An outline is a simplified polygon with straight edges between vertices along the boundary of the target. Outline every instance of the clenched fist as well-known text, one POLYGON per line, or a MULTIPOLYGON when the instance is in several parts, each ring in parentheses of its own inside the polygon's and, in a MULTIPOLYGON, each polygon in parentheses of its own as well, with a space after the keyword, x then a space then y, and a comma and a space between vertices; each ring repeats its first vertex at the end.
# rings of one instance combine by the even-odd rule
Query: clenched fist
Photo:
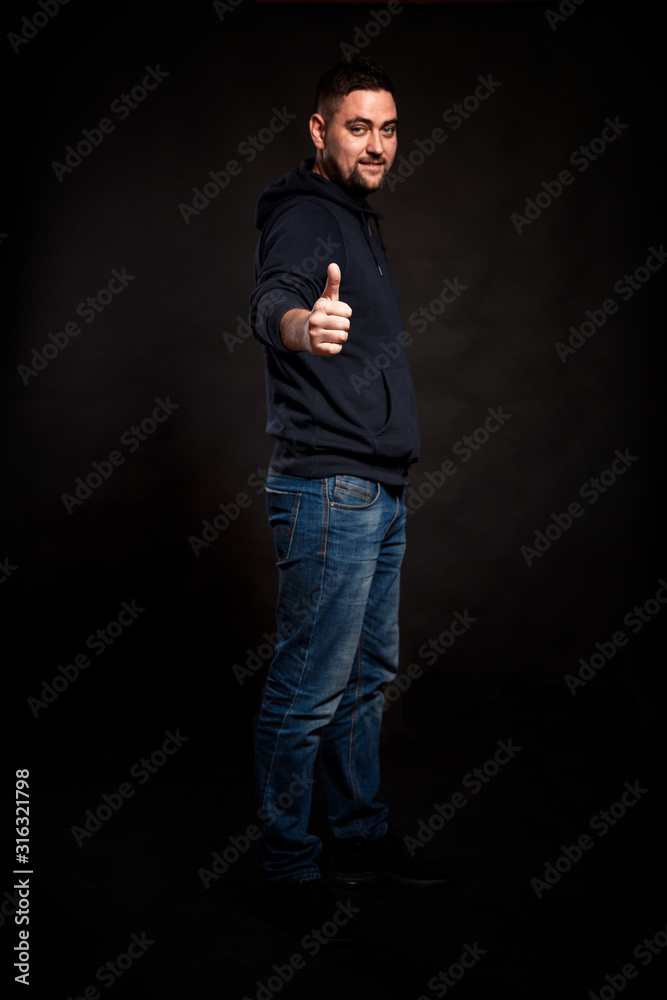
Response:
POLYGON ((328 266, 327 283, 322 295, 315 303, 311 312, 301 309, 290 310, 283 316, 280 326, 282 340, 287 348, 296 351, 305 350, 314 355, 331 356, 340 352, 344 343, 347 339, 352 311, 348 304, 339 300, 339 288, 341 280, 341 273, 338 264, 332 263, 328 266))

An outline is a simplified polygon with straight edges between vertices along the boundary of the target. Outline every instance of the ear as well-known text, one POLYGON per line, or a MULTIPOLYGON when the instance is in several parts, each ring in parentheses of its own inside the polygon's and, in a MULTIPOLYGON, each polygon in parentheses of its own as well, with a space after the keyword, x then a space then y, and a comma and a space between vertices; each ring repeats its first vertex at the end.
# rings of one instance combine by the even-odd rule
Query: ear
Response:
POLYGON ((321 115, 314 113, 311 118, 309 124, 311 137, 314 144, 318 149, 323 149, 325 144, 324 139, 325 139, 326 127, 325 121, 321 115))

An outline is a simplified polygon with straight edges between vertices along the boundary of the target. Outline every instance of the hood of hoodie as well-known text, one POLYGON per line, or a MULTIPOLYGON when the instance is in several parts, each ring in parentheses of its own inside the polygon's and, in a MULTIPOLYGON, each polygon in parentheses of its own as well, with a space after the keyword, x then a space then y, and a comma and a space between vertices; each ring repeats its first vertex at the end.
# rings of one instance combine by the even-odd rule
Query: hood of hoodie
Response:
POLYGON ((378 269, 382 274, 381 263, 378 259, 370 237, 370 219, 374 220, 378 237, 385 255, 387 250, 378 221, 385 217, 371 207, 365 199, 361 205, 336 184, 318 173, 312 172, 316 157, 310 157, 301 161, 298 166, 290 170, 279 180, 268 185, 258 201, 255 214, 255 226, 261 231, 275 212, 286 210, 294 198, 303 198, 305 194, 331 201, 356 214, 369 246, 373 253, 378 269))
POLYGON ((298 166, 292 169, 279 180, 267 186, 257 204, 255 218, 256 227, 261 230, 275 210, 296 197, 303 197, 306 193, 333 201, 358 214, 362 219, 369 215, 377 219, 383 219, 382 215, 373 209, 365 199, 361 205, 336 184, 318 173, 312 172, 316 157, 311 157, 300 162, 298 166))

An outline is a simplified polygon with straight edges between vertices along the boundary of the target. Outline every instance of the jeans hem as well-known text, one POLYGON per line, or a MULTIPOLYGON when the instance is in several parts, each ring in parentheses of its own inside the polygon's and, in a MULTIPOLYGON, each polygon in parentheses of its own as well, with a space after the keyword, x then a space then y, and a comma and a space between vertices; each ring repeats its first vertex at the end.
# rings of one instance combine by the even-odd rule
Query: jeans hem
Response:
POLYGON ((321 873, 319 872, 306 873, 296 876, 284 876, 276 878, 271 878, 264 872, 264 880, 269 883, 273 884, 282 883, 299 883, 322 878, 321 873))

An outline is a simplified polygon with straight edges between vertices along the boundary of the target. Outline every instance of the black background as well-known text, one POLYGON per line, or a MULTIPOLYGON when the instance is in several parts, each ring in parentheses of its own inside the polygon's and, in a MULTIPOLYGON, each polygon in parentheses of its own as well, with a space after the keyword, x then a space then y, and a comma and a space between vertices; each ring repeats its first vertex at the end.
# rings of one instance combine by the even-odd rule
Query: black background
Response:
MULTIPOLYGON (((631 961, 639 972, 624 988, 628 997, 655 996, 664 959, 641 965, 634 946, 665 929, 664 844, 663 615, 654 598, 666 576, 662 479, 663 406, 661 270, 624 302, 613 286, 662 245, 663 101, 660 4, 581 4, 552 28, 544 3, 407 6, 375 35, 369 5, 240 5, 220 15, 211 3, 85 5, 72 0, 15 53, 7 36, 40 8, 32 3, 5 4, 5 190, 0 251, 6 288, 2 379, 4 580, 6 800, 17 768, 31 769, 31 986, 16 995, 80 997, 102 967, 144 931, 154 943, 112 987, 116 995, 251 996, 300 947, 258 916, 257 842, 206 889, 199 871, 252 824, 252 727, 268 662, 276 579, 260 481, 268 460, 261 350, 245 331, 255 243, 254 206, 262 189, 311 152, 308 124, 316 79, 353 43, 382 61, 396 87, 401 155, 442 127, 449 137, 407 177, 374 197, 402 294, 422 429, 422 457, 413 474, 402 604, 402 669, 415 662, 425 671, 385 714, 383 792, 398 832, 412 835, 506 739, 523 749, 424 849, 449 856, 462 879, 457 887, 428 893, 378 887, 354 895, 369 937, 365 949, 312 956, 280 993, 286 997, 436 996, 427 983, 475 941, 488 952, 456 987, 455 995, 589 997, 631 961), (532 884, 623 792, 626 781, 648 791, 541 899, 532 884), (26 384, 19 371, 110 279, 113 268, 135 278, 26 384), (619 309, 563 363, 554 346, 611 297, 619 309), (136 794, 78 846, 72 830, 128 779, 136 794), (565 681, 621 628, 629 641, 574 694, 565 681), (568 167, 575 181, 518 232, 511 218, 568 167), (181 209, 232 158, 241 174, 186 223, 181 209), (107 116, 116 127, 59 181, 52 166, 107 116), (455 130, 442 116, 489 75, 501 85, 455 130), (123 121, 109 108, 157 65, 168 75, 123 121), (142 785, 128 775, 176 729, 188 740, 142 785), (85 642, 132 601, 143 610, 98 657, 85 642), (511 416, 466 462, 452 450, 498 407, 511 416), (422 333, 407 318, 438 296, 446 278, 466 288, 422 333), (601 134, 608 117, 628 126, 582 173, 569 156, 601 134), (466 611, 476 622, 431 666, 419 651, 466 611), (581 486, 611 467, 617 449, 635 458, 593 505, 580 497, 581 486), (126 460, 69 511, 63 499, 116 449, 126 460), (238 145, 268 126, 278 108, 296 116, 250 163, 238 145), (540 556, 521 553, 576 500, 584 511, 540 556), (177 405, 132 452, 120 436, 152 415, 158 398, 177 405), (34 707, 63 666, 88 651, 91 663, 49 703, 34 707), (221 510, 237 511, 225 530, 195 554, 191 541, 221 510), (458 472, 434 490, 427 480, 449 458, 458 472), (256 653, 263 666, 241 685, 233 672, 256 653), (645 623, 636 633, 623 619, 651 599, 645 623)), ((12 950, 17 932, 7 894, 0 933, 12 950)), ((11 896, 13 849, 2 862, 2 890, 11 896)), ((313 828, 327 835, 317 789, 313 828)), ((0 975, 11 986, 14 973, 8 958, 0 975)))

